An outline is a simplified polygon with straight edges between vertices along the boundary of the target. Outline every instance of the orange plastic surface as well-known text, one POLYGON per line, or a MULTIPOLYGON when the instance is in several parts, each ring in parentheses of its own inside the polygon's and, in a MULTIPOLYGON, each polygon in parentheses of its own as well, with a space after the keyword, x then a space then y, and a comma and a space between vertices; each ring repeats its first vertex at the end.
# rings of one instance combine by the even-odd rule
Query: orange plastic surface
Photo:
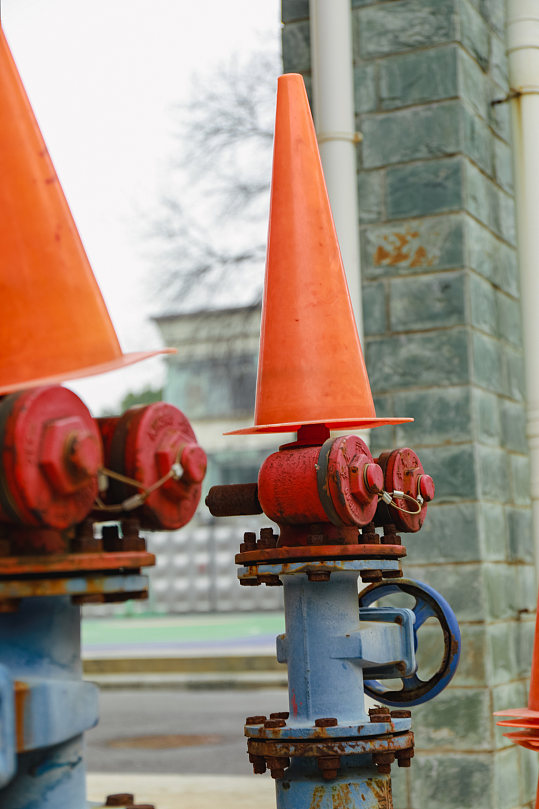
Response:
POLYGON ((160 351, 124 355, 89 263, 67 203, 2 30, 0 29, 0 388, 0 394, 31 386, 99 373, 137 361, 160 351))
POLYGON ((254 427, 235 431, 231 434, 293 431, 306 424, 324 424, 333 429, 402 423, 413 419, 393 418, 377 419, 353 312, 322 170, 314 127, 302 77, 294 73, 279 77, 278 85, 270 214, 254 427))

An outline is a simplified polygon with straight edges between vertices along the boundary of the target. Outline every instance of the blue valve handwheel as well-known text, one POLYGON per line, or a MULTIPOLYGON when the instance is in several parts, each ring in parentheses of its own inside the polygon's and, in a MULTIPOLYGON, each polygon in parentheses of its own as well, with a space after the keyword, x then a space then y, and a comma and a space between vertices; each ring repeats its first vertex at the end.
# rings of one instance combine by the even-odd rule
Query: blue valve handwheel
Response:
POLYGON ((416 674, 402 678, 403 686, 401 690, 392 691, 377 680, 364 680, 364 690, 369 696, 387 705, 400 707, 418 705, 435 697, 447 686, 455 674, 460 657, 461 643, 460 631, 456 617, 448 602, 433 588, 419 581, 404 579, 396 581, 373 584, 359 594, 359 606, 364 609, 377 601, 395 593, 407 593, 415 599, 413 611, 415 617, 414 630, 415 649, 418 645, 418 630, 428 618, 435 617, 440 623, 444 638, 444 655, 440 666, 436 673, 426 681, 419 678, 416 674))

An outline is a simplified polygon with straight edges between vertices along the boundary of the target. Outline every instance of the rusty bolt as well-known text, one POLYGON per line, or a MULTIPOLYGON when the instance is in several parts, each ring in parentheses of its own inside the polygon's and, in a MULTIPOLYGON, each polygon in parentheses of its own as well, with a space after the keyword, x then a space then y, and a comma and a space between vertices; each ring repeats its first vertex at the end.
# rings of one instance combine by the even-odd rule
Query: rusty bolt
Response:
POLYGON ((117 525, 102 525, 102 535, 103 547, 106 552, 110 552, 121 551, 123 548, 122 540, 119 535, 119 529, 117 525))
POLYGON ((275 712, 270 714, 270 719, 282 719, 287 720, 289 717, 289 712, 275 712))
POLYGON ((266 761, 267 765, 270 770, 271 777, 275 779, 282 779, 284 776, 284 771, 290 764, 290 759, 287 757, 279 757, 267 756, 266 761))
POLYGON ((71 597, 71 603, 75 605, 93 604, 100 603, 105 603, 105 594, 94 593, 92 594, 87 594, 75 595, 71 597))
POLYGON ((405 749, 396 751, 396 755, 398 767, 403 767, 408 768, 411 764, 411 759, 414 755, 414 751, 413 748, 407 748, 405 749))
POLYGON ((256 534, 253 532, 244 532, 244 540, 240 547, 240 553, 251 551, 256 549, 256 534))
POLYGON ((101 540, 94 537, 93 524, 91 520, 84 520, 77 528, 76 535, 71 541, 70 549, 72 553, 94 553, 101 552, 103 548, 101 540))
POLYGON ((155 809, 155 806, 152 804, 129 804, 125 806, 125 809, 155 809))
POLYGON ((420 478, 419 485, 419 492, 423 498, 425 502, 429 502, 433 500, 435 492, 435 485, 433 480, 431 476, 423 474, 420 478))
POLYGON ((134 795, 130 793, 119 793, 117 794, 112 794, 108 795, 106 801, 105 806, 124 806, 127 804, 133 804, 134 799, 134 795))
POLYGON ((268 527, 260 529, 260 538, 257 543, 257 548, 262 549, 275 548, 278 540, 278 535, 274 534, 272 528, 268 527))
POLYGON ((380 537, 377 533, 374 524, 372 522, 362 528, 361 539, 363 543, 372 544, 380 544, 380 537))
POLYGON ((378 582, 382 580, 382 570, 365 570, 360 572, 361 579, 364 583, 371 582, 378 582))
POLYGON ((391 765, 395 759, 395 753, 391 752, 377 752, 372 755, 373 764, 377 767, 380 774, 389 774, 391 771, 391 765))
POLYGON ((383 570, 382 575, 383 579, 394 579, 403 577, 403 572, 401 567, 397 568, 399 569, 393 570, 383 570))
POLYGON ((260 583, 258 579, 258 577, 252 577, 248 578, 243 578, 239 579, 239 581, 240 585, 245 586, 256 586, 260 583))
POLYGON ((309 581, 316 582, 326 582, 330 580, 330 571, 325 571, 319 570, 321 571, 307 571, 307 576, 309 581))
POLYGON ((370 722, 383 722, 390 721, 391 715, 389 708, 382 706, 376 706, 369 709, 369 718, 370 722))
POLYGON ((246 726, 263 724, 266 720, 266 716, 262 715, 258 715, 254 716, 251 716, 246 718, 245 723, 246 726))
POLYGON ((79 417, 67 417, 54 420, 48 423, 44 430, 39 452, 39 464, 54 488, 59 494, 70 495, 87 485, 90 479, 97 474, 102 458, 102 452, 97 438, 87 427, 79 417))
POLYGON ((411 711, 407 710, 391 710, 390 713, 392 718, 410 718, 411 716, 411 711))
POLYGON ((266 762, 264 756, 249 754, 249 761, 253 766, 253 770, 254 774, 262 774, 266 772, 266 762))
POLYGON ((341 760, 339 756, 326 756, 324 757, 318 757, 317 763, 324 779, 329 780, 336 778, 341 765, 341 760))
POLYGON ((287 722, 283 719, 269 719, 264 722, 264 727, 269 729, 285 727, 287 722))
POLYGON ((146 541, 144 537, 140 536, 139 532, 140 524, 137 519, 129 518, 122 521, 121 525, 123 538, 122 543, 122 550, 135 552, 137 551, 142 552, 146 550, 146 541))
POLYGON ((314 723, 316 727, 330 727, 338 725, 338 720, 333 717, 325 717, 316 719, 314 723))
POLYGON ((383 526, 383 532, 382 543, 385 544, 401 545, 402 543, 401 537, 396 533, 396 526, 392 523, 383 526))
POLYGON ((265 585, 269 586, 282 586, 282 582, 277 574, 261 574, 258 578, 259 583, 267 584, 265 585))

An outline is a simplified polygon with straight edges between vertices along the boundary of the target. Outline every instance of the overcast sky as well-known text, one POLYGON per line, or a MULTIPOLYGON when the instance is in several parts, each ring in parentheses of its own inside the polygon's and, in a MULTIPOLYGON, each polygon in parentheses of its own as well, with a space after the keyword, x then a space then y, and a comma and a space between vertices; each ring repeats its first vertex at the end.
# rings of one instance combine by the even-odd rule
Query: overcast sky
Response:
MULTIPOLYGON (((155 302, 147 300, 143 280, 152 266, 142 238, 145 214, 152 215, 166 176, 167 162, 179 146, 172 136, 174 127, 173 106, 188 98, 193 72, 203 72, 235 53, 253 49, 261 36, 279 37, 279 0, 190 0, 108 0, 94 3, 87 0, 1 0, 3 27, 31 101, 124 350, 145 349, 159 345, 159 336, 147 317, 158 312, 155 302)), ((103 407, 114 407, 127 389, 137 389, 162 378, 161 361, 150 360, 129 369, 70 384, 96 413, 103 407)))

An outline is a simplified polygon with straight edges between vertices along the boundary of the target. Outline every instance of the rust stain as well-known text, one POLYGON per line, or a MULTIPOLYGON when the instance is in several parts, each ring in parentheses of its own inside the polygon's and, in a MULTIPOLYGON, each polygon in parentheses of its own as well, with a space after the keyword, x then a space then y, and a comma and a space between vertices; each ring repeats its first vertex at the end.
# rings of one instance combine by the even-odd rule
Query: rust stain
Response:
POLYGON ((352 797, 349 784, 339 784, 331 786, 331 791, 332 805, 333 809, 348 809, 348 807, 352 806, 352 797))
POLYGON ((382 245, 379 245, 376 250, 374 254, 374 262, 377 267, 387 262, 391 255, 389 251, 385 249, 382 245))
POLYGON ((369 779, 367 782, 374 796, 378 802, 378 809, 393 809, 391 782, 390 778, 385 779, 369 779))
POLYGON ((30 690, 29 685, 23 681, 15 681, 14 686, 15 714, 16 743, 18 752, 24 751, 25 747, 24 730, 24 721, 26 700, 30 690))
POLYGON ((394 232, 384 235, 383 239, 386 245, 381 244, 377 246, 374 252, 373 258, 375 266, 393 266, 407 264, 412 268, 426 266, 431 266, 435 260, 433 257, 429 258, 426 248, 422 245, 414 245, 413 241, 417 240, 420 236, 419 230, 407 230, 403 232, 394 232))
POLYGON ((419 246, 416 250, 414 254, 410 263, 410 267, 416 267, 423 266, 428 263, 427 260, 427 254, 425 249, 423 246, 419 246))
POLYGON ((293 716, 297 718, 298 712, 298 707, 296 698, 295 693, 296 692, 292 691, 292 708, 293 716))
POLYGON ((314 789, 311 803, 308 809, 320 809, 323 799, 325 795, 325 786, 318 786, 314 789))

